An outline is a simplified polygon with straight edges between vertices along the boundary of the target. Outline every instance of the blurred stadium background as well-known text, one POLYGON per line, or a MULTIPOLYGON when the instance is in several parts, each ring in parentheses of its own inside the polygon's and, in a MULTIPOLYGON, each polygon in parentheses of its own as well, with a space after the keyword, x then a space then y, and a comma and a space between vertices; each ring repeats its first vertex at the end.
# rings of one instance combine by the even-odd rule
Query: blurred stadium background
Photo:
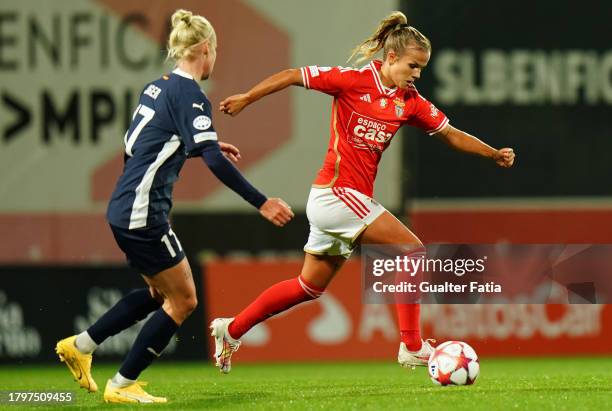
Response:
MULTIPOLYGON (((401 9, 433 43, 433 58, 417 87, 459 126, 495 146, 513 146, 519 158, 513 170, 499 170, 487 162, 456 153, 419 131, 404 129, 384 156, 376 187, 376 198, 405 221, 424 242, 497 243, 612 243, 612 185, 610 108, 612 104, 612 51, 608 37, 591 28, 607 26, 612 4, 598 1, 597 8, 566 1, 536 2, 347 0, 302 2, 278 0, 148 0, 2 0, 0 10, 0 364, 55 362, 53 349, 56 339, 82 330, 131 288, 143 286, 139 276, 128 270, 103 218, 106 204, 120 170, 124 131, 143 83, 169 70, 163 52, 170 14, 179 6, 208 17, 219 35, 218 59, 213 76, 204 86, 214 106, 225 96, 243 91, 262 78, 283 68, 307 65, 344 65, 352 47, 365 38, 389 11, 401 9)), ((212 316, 233 314, 269 284, 298 273, 308 228, 304 210, 309 187, 327 147, 330 98, 324 95, 292 89, 261 101, 233 120, 219 115, 213 120, 221 138, 242 148, 241 170, 268 195, 284 197, 298 214, 286 229, 276 229, 215 180, 200 160, 187 163, 175 191, 173 226, 187 252, 198 286, 200 307, 185 324, 162 360, 206 360, 209 355, 208 321, 212 316)), ((394 359, 398 346, 392 311, 385 306, 361 305, 357 261, 346 267, 323 298, 252 330, 236 358, 244 362, 394 359)), ((612 308, 601 305, 543 306, 465 306, 424 306, 425 336, 469 341, 482 356, 612 355, 612 308)), ((138 330, 128 330, 104 344, 96 357, 114 362, 125 354, 138 330)))

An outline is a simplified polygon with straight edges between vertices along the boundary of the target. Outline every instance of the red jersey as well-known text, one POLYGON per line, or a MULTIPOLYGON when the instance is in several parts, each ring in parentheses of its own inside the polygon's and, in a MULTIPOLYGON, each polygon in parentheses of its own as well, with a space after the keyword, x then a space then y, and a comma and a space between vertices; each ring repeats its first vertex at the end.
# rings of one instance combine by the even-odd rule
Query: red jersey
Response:
POLYGON ((431 103, 421 96, 415 88, 406 89, 388 88, 383 85, 378 72, 383 62, 376 60, 360 69, 337 67, 324 67, 312 66, 300 68, 305 88, 321 91, 334 97, 330 128, 331 135, 328 150, 323 164, 312 186, 320 188, 335 187, 345 187, 352 188, 370 197, 373 197, 373 188, 379 162, 383 152, 389 145, 396 132, 404 123, 420 128, 431 135, 443 129, 449 122, 448 118, 431 103))

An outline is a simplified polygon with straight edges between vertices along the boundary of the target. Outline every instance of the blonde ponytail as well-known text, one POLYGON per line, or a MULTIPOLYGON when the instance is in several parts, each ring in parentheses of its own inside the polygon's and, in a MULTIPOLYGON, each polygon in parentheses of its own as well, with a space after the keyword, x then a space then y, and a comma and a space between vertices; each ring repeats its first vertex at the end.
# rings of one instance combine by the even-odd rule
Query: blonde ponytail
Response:
POLYGON ((196 15, 189 11, 182 9, 178 9, 173 14, 171 18, 172 27, 167 46, 168 54, 167 58, 177 61, 186 58, 190 57, 192 47, 205 41, 210 41, 213 47, 216 47, 216 35, 214 29, 208 20, 202 16, 196 15))
POLYGON ((348 61, 356 57, 356 62, 361 62, 372 58, 378 51, 383 50, 383 59, 385 58, 389 50, 395 51, 398 55, 402 55, 406 47, 412 44, 427 51, 431 51, 431 45, 429 40, 415 28, 408 25, 408 20, 404 13, 398 11, 394 11, 381 21, 373 34, 353 49, 348 61))

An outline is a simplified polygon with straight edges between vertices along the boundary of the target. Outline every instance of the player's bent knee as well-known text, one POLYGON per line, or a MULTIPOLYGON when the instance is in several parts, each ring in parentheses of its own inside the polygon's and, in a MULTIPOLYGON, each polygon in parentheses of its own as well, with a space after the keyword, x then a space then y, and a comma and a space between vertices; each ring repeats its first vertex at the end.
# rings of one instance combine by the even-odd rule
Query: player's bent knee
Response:
POLYGON ((151 286, 149 288, 149 292, 152 298, 156 300, 158 303, 163 304, 164 302, 164 297, 155 287, 151 286))
POLYGON ((198 302, 196 296, 192 296, 176 299, 172 303, 172 307, 175 317, 182 322, 183 321, 190 316, 197 306, 198 302))
POLYGON ((397 244, 391 245, 391 249, 393 249, 398 253, 402 254, 407 255, 415 253, 419 253, 421 254, 426 253, 426 247, 421 241, 417 239, 417 242, 397 244))
POLYGON ((198 304, 197 298, 198 297, 195 296, 188 298, 184 301, 184 310, 187 315, 191 314, 196 308, 198 304))

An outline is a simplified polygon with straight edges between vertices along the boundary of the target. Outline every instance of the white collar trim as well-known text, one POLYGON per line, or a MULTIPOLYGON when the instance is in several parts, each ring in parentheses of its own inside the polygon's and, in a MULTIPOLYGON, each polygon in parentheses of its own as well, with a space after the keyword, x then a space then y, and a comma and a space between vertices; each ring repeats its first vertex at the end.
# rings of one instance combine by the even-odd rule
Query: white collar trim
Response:
POLYGON ((397 89, 397 87, 391 88, 389 88, 383 85, 381 80, 377 69, 373 61, 371 61, 370 64, 371 70, 373 74, 374 80, 378 89, 380 93, 380 94, 384 94, 390 96, 394 94, 397 89))
POLYGON ((192 80, 194 79, 193 76, 188 73, 177 67, 173 71, 173 73, 178 75, 192 80))

